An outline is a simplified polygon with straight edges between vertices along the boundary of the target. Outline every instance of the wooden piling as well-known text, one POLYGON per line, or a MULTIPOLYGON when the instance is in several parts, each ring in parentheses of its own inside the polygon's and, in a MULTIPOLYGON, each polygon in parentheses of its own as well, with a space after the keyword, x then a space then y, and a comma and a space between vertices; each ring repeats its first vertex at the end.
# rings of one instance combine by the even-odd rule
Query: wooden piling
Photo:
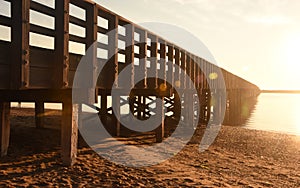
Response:
POLYGON ((35 104, 35 123, 37 128, 44 128, 44 103, 40 101, 36 101, 35 104))
POLYGON ((159 143, 163 141, 164 135, 165 124, 164 119, 164 104, 163 100, 164 102, 164 97, 161 97, 161 101, 157 101, 156 104, 156 111, 157 115, 161 116, 161 124, 157 127, 155 133, 156 131, 156 142, 159 143))
POLYGON ((62 120, 61 135, 61 139, 62 159, 63 165, 70 166, 74 164, 76 160, 77 152, 78 131, 78 115, 79 105, 77 104, 73 104, 69 102, 65 102, 64 104, 63 102, 62 120))
POLYGON ((0 150, 0 156, 2 157, 7 155, 8 147, 9 147, 10 133, 10 103, 8 102, 0 102, 0 150))

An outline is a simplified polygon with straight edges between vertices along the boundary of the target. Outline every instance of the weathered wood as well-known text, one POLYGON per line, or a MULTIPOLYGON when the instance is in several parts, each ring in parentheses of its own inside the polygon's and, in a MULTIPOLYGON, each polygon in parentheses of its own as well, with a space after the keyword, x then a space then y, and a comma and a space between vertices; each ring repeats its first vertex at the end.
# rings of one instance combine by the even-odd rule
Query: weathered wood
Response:
POLYGON ((138 34, 140 34, 139 51, 139 66, 140 72, 138 73, 143 75, 144 80, 137 85, 138 88, 147 88, 147 78, 146 80, 147 74, 147 69, 146 65, 147 57, 147 33, 146 31, 142 31, 138 34))
POLYGON ((44 128, 44 115, 45 117, 44 110, 44 103, 40 101, 36 101, 35 104, 35 123, 37 128, 44 128))
POLYGON ((55 59, 54 63, 56 68, 54 72, 54 77, 53 84, 54 88, 60 89, 61 88, 65 88, 70 86, 68 80, 69 64, 69 8, 70 0, 55 0, 55 8, 56 12, 55 17, 55 29, 56 33, 55 42, 55 59))
POLYGON ((109 45, 108 54, 108 61, 103 70, 102 73, 105 74, 105 78, 106 78, 103 84, 105 88, 109 89, 112 88, 113 84, 116 84, 113 86, 118 87, 118 79, 117 81, 118 75, 118 18, 115 16, 110 16, 108 20, 108 47, 109 45))
POLYGON ((192 80, 191 73, 191 60, 190 53, 187 53, 186 56, 186 72, 185 70, 186 74, 186 89, 190 89, 191 87, 191 82, 188 81, 188 77, 191 81, 192 80))
POLYGON ((174 46, 170 44, 168 44, 168 55, 167 53, 168 60, 168 64, 167 79, 169 81, 170 87, 173 86, 174 86, 174 73, 173 69, 174 69, 173 63, 174 59, 174 46))
POLYGON ((158 47, 158 40, 157 36, 151 35, 149 35, 150 41, 151 39, 150 56, 150 68, 148 72, 149 72, 148 75, 149 73, 148 77, 152 77, 148 82, 148 88, 152 89, 156 89, 158 86, 158 82, 157 78, 158 74, 157 65, 158 59, 157 61, 158 47))
POLYGON ((180 88, 180 50, 177 48, 175 48, 175 61, 176 67, 175 65, 174 81, 174 85, 177 87, 175 88, 180 88))
POLYGON ((30 8, 35 11, 48 15, 53 17, 55 16, 55 12, 54 9, 51 8, 42 4, 32 1, 30 5, 30 8))
POLYGON ((164 120, 165 116, 164 111, 164 97, 161 97, 161 100, 156 102, 156 113, 159 117, 161 114, 162 119, 161 120, 161 124, 157 127, 155 132, 156 134, 156 142, 159 143, 163 141, 164 135, 165 124, 164 120))
POLYGON ((29 35, 30 27, 29 20, 30 0, 17 0, 12 2, 11 7, 12 5, 12 47, 11 49, 13 53, 11 61, 11 70, 15 70, 11 74, 11 89, 20 89, 27 88, 29 85, 29 35))
POLYGON ((9 27, 11 26, 11 19, 5 16, 0 15, 0 25, 3 25, 9 27))
MULTIPOLYGON (((86 11, 86 17, 89 18, 86 22, 86 50, 88 50, 86 55, 88 56, 88 61, 89 65, 87 66, 87 70, 89 78, 86 78, 84 84, 87 88, 87 90, 91 90, 96 87, 97 77, 96 73, 97 69, 97 47, 95 42, 97 41, 97 20, 98 12, 96 8, 96 4, 88 4, 87 3, 88 7, 86 11)), ((91 104, 95 103, 95 91, 91 91, 89 97, 88 95, 88 100, 87 102, 91 104)))
POLYGON ((0 150, 0 157, 6 156, 7 154, 8 149, 9 145, 10 135, 10 103, 6 102, 0 102, 0 150))
POLYGON ((158 62, 160 65, 160 70, 158 71, 158 75, 160 79, 158 82, 158 86, 161 92, 165 92, 163 91, 166 90, 166 59, 166 42, 164 40, 160 39, 158 40, 160 47, 159 53, 160 57, 158 61, 158 62))
POLYGON ((185 89, 186 87, 186 52, 182 50, 179 52, 181 53, 180 62, 181 73, 180 76, 180 87, 181 89, 185 89))
POLYGON ((115 94, 115 95, 112 96, 112 104, 114 108, 113 110, 114 120, 114 125, 110 125, 110 126, 114 126, 112 131, 114 136, 120 136, 120 120, 119 122, 120 118, 120 96, 115 94))
POLYGON ((125 65, 127 66, 131 66, 131 73, 130 81, 126 82, 122 81, 123 85, 120 85, 121 89, 123 87, 127 88, 131 87, 132 89, 134 86, 134 28, 132 24, 127 24, 125 25, 126 31, 126 37, 125 46, 126 44, 125 51, 125 65))
POLYGON ((61 141, 62 157, 62 161, 64 165, 69 166, 73 165, 75 163, 77 154, 77 150, 78 132, 78 115, 79 105, 77 104, 73 104, 68 102, 64 102, 63 105, 62 117, 61 136, 61 141))

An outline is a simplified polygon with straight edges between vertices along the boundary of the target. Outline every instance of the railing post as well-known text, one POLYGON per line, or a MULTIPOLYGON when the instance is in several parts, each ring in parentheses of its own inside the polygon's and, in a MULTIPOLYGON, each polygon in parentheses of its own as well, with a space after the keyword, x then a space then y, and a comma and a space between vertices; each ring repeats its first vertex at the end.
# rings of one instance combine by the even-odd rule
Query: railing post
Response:
POLYGON ((11 1, 12 7, 12 46, 11 51, 12 49, 11 79, 11 89, 23 89, 29 86, 29 58, 29 37, 30 25, 29 21, 30 0, 15 0, 11 1))
POLYGON ((131 75, 130 82, 128 82, 124 83, 124 87, 128 88, 129 87, 133 88, 134 86, 134 26, 131 24, 127 24, 125 25, 126 31, 126 38, 125 45, 126 43, 125 54, 125 65, 127 66, 131 66, 131 75), (127 83, 129 84, 126 84, 127 83))
POLYGON ((174 79, 174 85, 178 88, 180 88, 180 50, 177 48, 175 48, 175 64, 178 66, 175 66, 174 79))
POLYGON ((160 39, 159 40, 160 48, 159 55, 160 53, 159 65, 160 63, 159 77, 163 79, 163 82, 162 80, 158 82, 159 84, 160 91, 161 89, 166 90, 166 75, 167 77, 166 70, 166 42, 164 40, 160 39), (162 84, 164 85, 161 85, 162 84))
POLYGON ((88 50, 86 53, 87 62, 85 63, 88 63, 86 73, 89 78, 86 82, 85 84, 87 88, 86 87, 86 91, 81 91, 84 92, 88 91, 88 97, 87 95, 88 100, 87 102, 91 104, 95 103, 97 99, 95 99, 96 94, 95 85, 96 87, 97 77, 96 73, 97 69, 97 46, 95 43, 97 40, 97 32, 98 28, 97 23, 97 18, 98 14, 96 5, 94 2, 93 4, 89 3, 88 4, 86 11, 86 23, 87 27, 86 28, 86 50, 88 50))
POLYGON ((69 8, 70 0, 55 0, 55 30, 56 34, 55 39, 55 60, 54 65, 55 63, 55 69, 53 83, 54 87, 58 89, 63 88, 65 88, 69 86, 68 78, 69 66, 69 8))
POLYGON ((174 73, 173 69, 174 69, 173 63, 174 59, 174 49, 173 45, 169 44, 168 47, 168 64, 167 79, 170 83, 168 83, 172 86, 170 87, 174 86, 174 73))
POLYGON ((113 73, 112 74, 108 74, 107 77, 108 81, 106 85, 106 89, 110 89, 111 88, 113 83, 115 82, 115 87, 118 87, 118 17, 114 15, 111 15, 108 20, 108 49, 108 58, 109 65, 108 70, 109 68, 109 73, 113 73))
POLYGON ((186 76, 186 55, 185 51, 181 50, 180 65, 181 69, 180 80, 180 87, 181 89, 185 89, 186 87, 185 78, 186 78, 185 74, 186 76))
POLYGON ((150 63, 151 64, 150 67, 148 74, 148 77, 154 77, 150 79, 152 80, 151 81, 148 86, 152 89, 155 88, 155 90, 158 86, 157 77, 158 77, 157 62, 158 44, 158 40, 157 36, 153 35, 150 35, 151 42, 150 55, 151 56, 150 63))

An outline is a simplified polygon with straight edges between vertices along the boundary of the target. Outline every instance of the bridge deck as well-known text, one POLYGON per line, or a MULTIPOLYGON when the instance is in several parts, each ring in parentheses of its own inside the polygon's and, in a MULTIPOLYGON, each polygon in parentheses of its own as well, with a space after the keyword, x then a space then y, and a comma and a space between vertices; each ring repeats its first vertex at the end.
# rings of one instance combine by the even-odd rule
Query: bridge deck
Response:
MULTIPOLYGON (((8 147, 9 132, 8 103, 14 101, 35 102, 37 107, 36 114, 42 114, 43 110, 42 103, 47 102, 60 102, 64 104, 63 114, 62 139, 63 160, 65 164, 72 164, 76 155, 76 122, 78 107, 71 102, 74 75, 77 67, 86 50, 92 46, 92 62, 90 66, 90 81, 86 83, 87 88, 92 88, 93 92, 87 93, 90 104, 95 102, 95 96, 101 96, 101 115, 108 114, 107 97, 111 95, 110 91, 114 83, 119 90, 130 87, 134 88, 134 94, 137 105, 144 105, 141 97, 151 96, 164 97, 168 98, 176 94, 174 88, 187 92, 195 87, 198 93, 199 100, 203 102, 202 106, 204 119, 209 119, 210 104, 208 96, 213 95, 213 90, 224 89, 220 75, 217 79, 209 79, 207 75, 214 73, 223 74, 228 97, 227 110, 232 109, 227 118, 231 122, 240 114, 241 101, 255 97, 259 94, 259 88, 253 84, 203 59, 114 13, 93 2, 85 0, 53 0, 53 5, 48 5, 29 0, 5 0, 10 10, 10 15, 0 16, 0 25, 9 30, 10 39, 0 41, 0 113, 2 118, 1 122, 1 155, 5 155, 8 147), (117 79, 118 75, 126 66, 130 66, 133 74, 126 83, 117 79), (31 14, 40 15, 51 23, 50 26, 30 19, 31 14), (138 80, 136 70, 143 70, 143 80, 137 84, 133 83, 138 80), (107 63, 99 77, 97 77, 97 66, 107 63), (30 40, 37 37, 40 43, 35 43, 30 40), (154 78, 146 78, 150 73, 154 73, 154 78), (187 77, 191 77, 192 83, 187 81, 187 77), (162 85, 167 87, 161 92, 162 85), (77 15, 71 10, 77 10, 77 15), (95 88, 92 83, 96 83, 95 88), (78 52, 79 47, 82 51, 78 52)), ((174 107, 173 115, 177 114, 179 102, 173 98, 169 99, 174 107)), ((162 128, 157 136, 162 140, 164 127, 162 122, 162 128)), ((137 110, 137 115, 146 114, 145 110, 142 112, 137 110)), ((42 123, 41 119, 37 118, 37 122, 42 123)))

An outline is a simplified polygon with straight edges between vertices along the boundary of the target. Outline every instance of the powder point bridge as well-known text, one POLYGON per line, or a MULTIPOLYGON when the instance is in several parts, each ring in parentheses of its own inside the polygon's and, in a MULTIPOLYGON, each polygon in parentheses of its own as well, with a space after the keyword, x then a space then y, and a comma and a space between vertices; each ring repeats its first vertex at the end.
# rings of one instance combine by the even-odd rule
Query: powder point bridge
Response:
POLYGON ((127 130, 117 119, 125 100, 129 103, 129 109, 137 119, 144 120, 158 113, 162 113, 161 124, 153 131, 157 142, 162 142, 165 136, 165 131, 170 125, 182 118, 188 125, 197 120, 201 124, 206 124, 212 119, 218 121, 222 108, 218 103, 214 102, 226 97, 225 116, 223 124, 241 124, 246 118, 245 113, 259 94, 260 90, 257 86, 205 60, 116 14, 91 1, 83 0, 52 0, 52 5, 48 5, 31 0, 5 0, 4 3, 11 12, 6 15, 0 15, 0 25, 8 31, 10 38, 6 40, 0 40, 0 139, 1 157, 8 154, 10 135, 10 102, 34 102, 36 127, 43 128, 44 114, 44 103, 62 103, 61 143, 62 161, 64 165, 71 165, 75 162, 77 153, 78 125, 78 113, 81 109, 81 105, 72 103, 72 89, 75 72, 83 54, 74 52, 70 49, 71 44, 78 44, 84 51, 94 44, 98 44, 92 50, 91 82, 87 83, 86 93, 87 99, 86 103, 91 105, 97 102, 101 105, 97 108, 102 122, 113 136, 120 136, 127 130), (53 26, 49 27, 35 22, 29 16, 34 13, 53 21, 53 26), (118 75, 124 68, 129 66, 133 72, 131 78, 125 83, 118 80, 118 75), (212 79, 207 76, 216 72, 220 69, 225 82, 226 96, 219 95, 217 91, 223 89, 221 76, 212 79), (132 88, 129 96, 112 96, 111 90, 113 85, 119 90, 126 88, 132 88), (36 36, 49 41, 50 46, 46 47, 30 42, 36 36), (135 70, 144 70, 144 79, 136 84, 134 82, 136 78, 135 70), (96 76, 97 65, 106 63, 99 77, 96 76), (77 27, 84 31, 83 34, 71 32, 71 27, 77 27), (154 72, 154 77, 147 79, 147 72, 154 72), (76 15, 70 10, 77 9, 80 14, 76 15), (189 92, 193 87, 197 90, 196 94, 189 92), (103 51, 105 55, 97 55, 98 50, 103 51), (109 101, 118 108, 114 111, 109 101), (105 37, 106 41, 99 41, 99 37, 105 37), (180 94, 175 90, 181 90, 185 94, 180 94), (156 98, 162 99, 160 103, 156 102, 156 98), (193 82, 187 81, 188 76, 193 82), (195 118, 196 111, 199 119, 195 118), (96 82, 96 87, 91 84, 96 82), (152 107, 155 102, 155 108, 152 107))

